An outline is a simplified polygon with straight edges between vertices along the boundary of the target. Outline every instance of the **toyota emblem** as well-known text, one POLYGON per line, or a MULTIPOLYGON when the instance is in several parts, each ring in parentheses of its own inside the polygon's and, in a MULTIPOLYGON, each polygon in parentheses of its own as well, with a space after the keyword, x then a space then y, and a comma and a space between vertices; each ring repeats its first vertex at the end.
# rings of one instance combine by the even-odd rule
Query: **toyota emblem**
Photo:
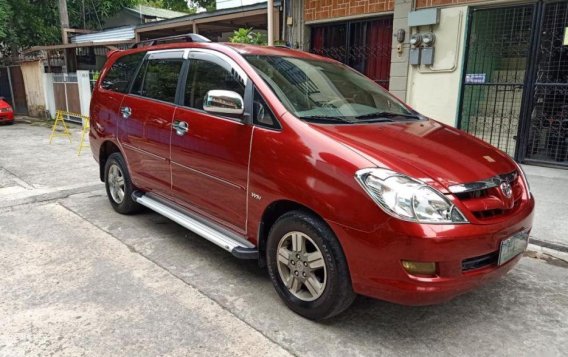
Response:
POLYGON ((500 189, 506 198, 511 198, 512 196, 512 190, 511 186, 507 181, 503 181, 500 185, 500 189))

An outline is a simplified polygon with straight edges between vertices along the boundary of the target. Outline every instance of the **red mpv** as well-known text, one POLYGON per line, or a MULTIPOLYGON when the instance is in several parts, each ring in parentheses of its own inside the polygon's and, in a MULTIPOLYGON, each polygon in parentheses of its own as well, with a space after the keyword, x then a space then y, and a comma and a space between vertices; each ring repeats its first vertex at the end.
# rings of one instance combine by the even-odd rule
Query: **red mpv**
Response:
POLYGON ((419 114, 362 74, 336 61, 300 51, 276 47, 212 43, 196 35, 187 35, 190 42, 159 44, 160 40, 139 44, 135 48, 111 53, 92 96, 90 142, 113 209, 127 215, 145 206, 165 216, 233 254, 237 258, 258 259, 260 266, 266 266, 277 293, 293 312, 314 320, 329 318, 348 308, 357 294, 407 305, 439 304, 505 274, 517 263, 527 246, 533 217, 534 201, 521 167, 503 152, 470 135, 419 114))

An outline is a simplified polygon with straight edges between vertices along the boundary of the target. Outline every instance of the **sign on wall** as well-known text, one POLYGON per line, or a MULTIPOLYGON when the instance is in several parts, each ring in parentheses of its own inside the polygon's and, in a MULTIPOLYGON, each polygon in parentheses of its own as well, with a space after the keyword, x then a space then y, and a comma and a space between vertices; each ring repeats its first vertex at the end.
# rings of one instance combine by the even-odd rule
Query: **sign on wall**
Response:
POLYGON ((482 74, 466 74, 465 81, 466 84, 473 84, 486 83, 486 74, 484 73, 480 73, 482 74))

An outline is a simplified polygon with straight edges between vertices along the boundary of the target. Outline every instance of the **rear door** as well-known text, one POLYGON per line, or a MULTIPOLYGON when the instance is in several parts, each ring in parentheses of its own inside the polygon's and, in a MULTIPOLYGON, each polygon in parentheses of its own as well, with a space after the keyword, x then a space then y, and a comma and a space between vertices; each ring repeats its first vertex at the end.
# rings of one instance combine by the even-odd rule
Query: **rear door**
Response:
POLYGON ((139 52, 133 54, 125 55, 119 58, 102 74, 102 78, 93 93, 90 105, 90 115, 92 122, 91 129, 98 137, 110 137, 114 138, 117 133, 117 125, 121 122, 120 111, 120 107, 125 96, 128 93, 132 79, 145 56, 147 52, 139 52))
POLYGON ((171 180, 169 162, 169 149, 172 120, 176 110, 175 101, 179 78, 184 62, 184 50, 169 50, 149 52, 143 62, 134 81, 129 95, 125 96, 120 109, 121 114, 118 137, 128 161, 131 175, 136 186, 146 191, 152 191, 169 195, 171 187, 171 180))
MULTIPOLYGON (((189 69, 184 87, 182 105, 175 113, 175 121, 186 124, 187 131, 181 135, 173 132, 171 142, 171 165, 173 194, 187 206, 237 231, 244 232, 246 219, 247 184, 249 156, 253 127, 243 122, 243 118, 206 113, 203 109, 203 100, 208 90, 229 90, 237 92, 244 97, 247 79, 243 70, 228 57, 214 51, 192 50, 189 55, 189 69)), ((245 102, 252 99, 245 97, 245 102)))

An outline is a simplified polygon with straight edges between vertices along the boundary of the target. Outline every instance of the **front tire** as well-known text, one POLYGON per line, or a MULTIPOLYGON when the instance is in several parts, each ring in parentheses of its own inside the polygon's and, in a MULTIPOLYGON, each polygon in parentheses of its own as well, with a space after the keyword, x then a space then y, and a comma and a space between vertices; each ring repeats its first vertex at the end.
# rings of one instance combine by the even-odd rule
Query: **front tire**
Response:
POLYGON ((285 214, 277 220, 270 231, 267 244, 266 256, 269 275, 278 294, 290 309, 302 316, 312 320, 323 320, 334 316, 346 310, 352 303, 356 296, 352 289, 348 267, 341 246, 331 229, 320 219, 304 211, 293 211, 285 214))
POLYGON ((126 164, 123 157, 120 153, 112 153, 106 161, 104 175, 105 181, 105 185, 108 198, 114 210, 122 214, 133 214, 139 212, 142 207, 132 199, 132 194, 134 190, 126 164))

